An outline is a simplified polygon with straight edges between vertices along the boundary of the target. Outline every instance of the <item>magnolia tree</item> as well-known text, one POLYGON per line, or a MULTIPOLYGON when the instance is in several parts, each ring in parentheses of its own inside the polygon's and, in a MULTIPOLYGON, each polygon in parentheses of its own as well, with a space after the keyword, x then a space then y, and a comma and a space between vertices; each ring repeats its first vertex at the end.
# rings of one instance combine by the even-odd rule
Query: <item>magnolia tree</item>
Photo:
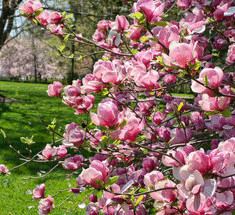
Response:
MULTIPOLYGON (((64 87, 63 103, 74 108, 76 115, 85 114, 88 120, 80 124, 72 122, 66 126, 64 135, 56 133, 53 126, 49 126, 50 131, 63 137, 62 144, 55 143, 49 144, 40 152, 33 157, 29 157, 28 161, 53 161, 58 162, 54 168, 60 165, 70 173, 82 170, 76 180, 77 186, 69 190, 77 195, 85 189, 97 189, 101 194, 97 196, 92 194, 86 202, 86 214, 134 214, 138 215, 149 214, 223 214, 230 215, 235 208, 234 202, 235 186, 235 113, 233 109, 235 96, 232 68, 235 61, 234 31, 232 29, 234 22, 234 12, 233 1, 222 0, 214 1, 185 0, 169 1, 138 0, 133 6, 133 10, 129 17, 117 15, 115 21, 103 20, 99 22, 92 41, 73 31, 67 23, 69 17, 56 12, 43 11, 39 2, 27 1, 20 9, 22 14, 63 40, 70 40, 100 48, 104 53, 103 58, 95 63, 92 74, 88 74, 81 80, 74 81, 72 85, 64 87), (176 86, 190 84, 194 97, 191 101, 181 98, 176 98, 171 94, 176 86), (95 95, 103 95, 103 100, 94 109, 95 95), (85 157, 80 153, 87 151, 93 153, 92 157, 85 157)), ((45 196, 45 185, 42 184, 33 190, 34 199, 41 199, 38 206, 39 214, 48 214, 54 207, 54 196, 45 196)), ((47 88, 49 96, 60 96, 63 87, 61 83, 55 82, 47 88)), ((6 166, 1 166, 1 173, 8 173, 6 166)))
POLYGON ((39 39, 34 38, 32 43, 32 39, 24 37, 26 38, 21 38, 12 40, 1 49, 0 56, 0 72, 1 76, 19 78, 31 78, 35 76, 35 69, 36 71, 36 76, 40 76, 42 78, 54 78, 61 79, 66 76, 65 72, 65 68, 59 66, 59 59, 51 55, 53 49, 47 45, 42 43, 39 39))

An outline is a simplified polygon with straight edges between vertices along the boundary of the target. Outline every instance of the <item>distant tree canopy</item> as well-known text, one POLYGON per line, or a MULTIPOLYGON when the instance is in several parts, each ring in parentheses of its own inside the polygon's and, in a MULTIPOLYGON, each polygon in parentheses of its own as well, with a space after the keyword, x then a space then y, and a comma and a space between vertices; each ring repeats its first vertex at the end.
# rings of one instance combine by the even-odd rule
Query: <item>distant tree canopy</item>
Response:
POLYGON ((36 80, 52 78, 55 79, 64 79, 67 68, 65 63, 61 62, 61 58, 57 57, 53 54, 53 49, 47 44, 42 42, 38 39, 33 37, 29 38, 23 37, 25 38, 16 39, 16 38, 12 40, 4 46, 0 52, 0 72, 1 76, 6 76, 4 77, 12 78, 25 79, 34 77, 36 80))
MULTIPOLYGON (((59 79, 67 77, 69 83, 72 79, 76 79, 79 74, 88 73, 92 71, 92 67, 99 57, 96 47, 79 45, 73 42, 64 43, 55 38, 46 39, 41 33, 43 32, 31 27, 28 21, 24 22, 24 33, 16 39, 9 35, 14 28, 14 20, 18 20, 17 16, 15 13, 19 6, 21 6, 24 0, 0 0, 0 72, 1 76, 18 78, 17 79, 34 77, 35 81, 45 78, 54 78, 59 79), (63 58, 56 57, 58 47, 65 46, 63 58), (66 53, 72 53, 76 56, 88 56, 90 57, 79 59, 66 56, 66 53), (50 46, 41 43, 40 40, 43 36, 50 46), (97 53, 93 55, 90 53, 97 53)), ((131 4, 122 0, 92 0, 88 1, 84 0, 65 0, 61 1, 49 0, 40 1, 47 10, 51 11, 56 8, 59 11, 64 11, 68 14, 72 13, 71 26, 73 26, 74 30, 91 39, 97 27, 97 22, 104 19, 109 20, 114 20, 116 16, 121 11, 123 15, 130 9, 131 4)), ((22 31, 21 27, 18 32, 22 31)))

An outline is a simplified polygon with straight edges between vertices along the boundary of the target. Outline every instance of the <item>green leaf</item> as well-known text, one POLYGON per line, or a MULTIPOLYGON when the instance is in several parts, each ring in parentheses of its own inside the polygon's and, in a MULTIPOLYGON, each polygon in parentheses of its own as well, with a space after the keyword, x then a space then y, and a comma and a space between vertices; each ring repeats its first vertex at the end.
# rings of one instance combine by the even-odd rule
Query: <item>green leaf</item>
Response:
POLYGON ((182 101, 179 105, 177 111, 178 109, 178 112, 181 110, 184 104, 182 101))
POLYGON ((65 10, 62 14, 63 18, 64 17, 66 16, 66 12, 65 10))
POLYGON ((136 202, 135 205, 138 205, 143 198, 145 196, 142 195, 140 196, 139 197, 136 202))
POLYGON ((31 145, 36 142, 33 141, 34 136, 30 137, 32 138, 24 137, 20 137, 20 141, 25 144, 30 145, 31 145))
POLYGON ((143 154, 148 154, 149 153, 148 149, 144 148, 141 148, 141 150, 145 153, 143 154))
POLYGON ((110 186, 116 183, 117 183, 117 182, 119 178, 119 176, 114 176, 110 178, 106 181, 105 186, 106 189, 110 186))
POLYGON ((26 144, 26 138, 24 137, 20 137, 20 140, 21 142, 26 144))
POLYGON ((163 63, 163 61, 162 56, 158 56, 157 58, 157 62, 162 65, 163 63))
POLYGON ((56 124, 56 118, 54 118, 51 123, 52 125, 56 124))
POLYGON ((60 52, 64 52, 62 51, 64 50, 66 46, 64 45, 60 46, 60 50, 59 48, 60 52))
POLYGON ((161 21, 153 23, 157 26, 166 26, 170 23, 166 21, 161 21))
POLYGON ((126 125, 127 121, 128 120, 124 120, 119 126, 120 127, 124 127, 126 125))
POLYGON ((136 49, 132 50, 132 54, 135 55, 138 51, 139 50, 136 49))
POLYGON ((231 116, 231 111, 227 109, 226 109, 222 111, 222 116, 226 118, 232 117, 231 116))
POLYGON ((190 67, 192 68, 190 69, 197 70, 201 67, 201 63, 202 62, 198 61, 190 67))
POLYGON ((144 36, 140 38, 140 42, 145 42, 149 40, 149 37, 144 37, 144 36))
POLYGON ((138 20, 140 20, 144 18, 144 15, 140 12, 135 12, 137 13, 133 13, 129 15, 131 17, 129 18, 134 18, 138 20))
POLYGON ((73 14, 69 14, 69 15, 64 18, 67 19, 74 17, 73 16, 73 14))
POLYGON ((209 81, 207 75, 205 73, 204 79, 204 83, 206 87, 209 85, 209 81))
POLYGON ((70 34, 66 35, 64 38, 64 42, 67 42, 70 36, 70 34))
POLYGON ((146 139, 146 136, 144 135, 140 136, 136 139, 136 142, 141 142, 146 139))
POLYGON ((33 22, 36 24, 38 24, 38 21, 35 19, 33 19, 33 22))
POLYGON ((43 10, 43 8, 38 9, 40 10, 34 12, 35 16, 39 16, 43 10))
POLYGON ((100 180, 96 180, 96 184, 97 183, 102 187, 104 187, 104 182, 100 180))
POLYGON ((105 89, 101 92, 102 96, 107 96, 109 93, 110 92, 106 89, 105 89))
POLYGON ((6 134, 5 133, 1 128, 0 131, 2 134, 4 138, 6 138, 6 134))
POLYGON ((119 145, 121 141, 120 140, 116 140, 112 143, 116 146, 118 146, 119 145))

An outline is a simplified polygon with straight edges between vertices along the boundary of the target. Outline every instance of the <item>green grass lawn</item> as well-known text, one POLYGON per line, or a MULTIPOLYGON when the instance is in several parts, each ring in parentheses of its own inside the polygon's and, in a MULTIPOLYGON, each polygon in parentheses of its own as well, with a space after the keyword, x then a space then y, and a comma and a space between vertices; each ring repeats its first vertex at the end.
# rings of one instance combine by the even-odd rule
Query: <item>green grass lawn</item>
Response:
MULTIPOLYGON (((11 82, 0 81, 0 90, 4 90, 3 95, 10 98, 14 98, 22 101, 20 104, 19 102, 0 104, 0 129, 3 129, 12 145, 18 150, 25 155, 28 153, 24 144, 20 142, 20 137, 31 137, 33 134, 35 143, 32 147, 33 154, 43 149, 47 143, 51 143, 52 138, 48 131, 39 118, 40 115, 48 125, 55 117, 57 120, 57 127, 62 135, 66 124, 73 122, 81 122, 84 116, 80 116, 74 115, 74 110, 62 103, 61 98, 51 98, 47 96, 46 90, 48 85, 42 84, 17 83, 11 82)), ((75 180, 77 176, 75 175, 71 178, 66 177, 66 173, 71 173, 66 171, 61 167, 58 168, 48 176, 40 179, 21 180, 24 177, 33 176, 37 176, 40 170, 48 172, 56 163, 46 164, 30 163, 14 170, 9 176, 0 177, 0 200, 1 215, 6 215, 10 214, 14 215, 33 214, 37 214, 38 201, 33 200, 31 192, 38 185, 42 183, 46 183, 46 194, 54 195, 60 190, 66 189, 70 186, 76 186, 75 180)), ((9 169, 22 163, 18 156, 8 145, 0 133, 0 164, 5 164, 9 169)), ((90 193, 86 191, 77 197, 73 196, 70 200, 70 204, 65 202, 62 206, 53 210, 51 214, 84 214, 84 210, 78 208, 72 212, 66 212, 70 210, 65 208, 69 207, 76 208, 81 201, 90 193)), ((55 196, 55 206, 59 205, 65 198, 71 195, 68 191, 55 196)))

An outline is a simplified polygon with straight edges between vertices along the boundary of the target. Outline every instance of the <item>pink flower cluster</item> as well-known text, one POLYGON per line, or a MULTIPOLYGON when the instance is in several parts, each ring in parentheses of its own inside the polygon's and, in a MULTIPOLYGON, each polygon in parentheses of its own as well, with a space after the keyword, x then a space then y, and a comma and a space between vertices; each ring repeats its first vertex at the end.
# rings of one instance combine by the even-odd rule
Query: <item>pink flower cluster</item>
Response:
MULTIPOLYGON (((234 94, 234 76, 231 72, 234 61, 234 41, 235 35, 231 24, 234 19, 234 9, 232 1, 221 0, 215 1, 184 0, 168 1, 139 0, 134 4, 132 13, 129 18, 117 14, 114 22, 107 20, 101 20, 93 36, 94 43, 74 33, 70 35, 70 39, 79 43, 83 41, 104 49, 103 59, 95 62, 92 73, 64 88, 63 103, 74 108, 77 114, 85 114, 82 124, 72 123, 66 125, 61 146, 51 146, 49 143, 38 157, 44 161, 51 160, 61 162, 64 169, 70 171, 69 177, 79 174, 76 180, 77 186, 70 189, 76 196, 85 189, 100 191, 99 195, 91 195, 86 206, 86 214, 158 214, 186 214, 191 215, 214 214, 231 214, 234 209, 235 186, 235 163, 234 94), (189 92, 191 86, 193 99, 186 95, 174 94, 174 90, 185 86, 189 92), (180 15, 176 20, 167 22, 166 16, 176 10, 180 15), (102 97, 96 107, 94 94, 102 97), (86 156, 80 153, 87 152, 86 156), (225 68, 221 63, 226 64, 225 68)), ((38 15, 41 9, 37 3, 30 1, 22 6, 28 18, 36 18, 48 29, 53 29, 52 33, 63 36, 63 32, 58 30, 64 26, 69 26, 58 12, 45 12, 38 15)), ((52 197, 45 198, 45 185, 43 184, 33 190, 35 200, 41 198, 39 205, 39 214, 47 214, 54 206, 52 197)), ((62 86, 58 81, 48 87, 48 96, 57 96, 61 94, 62 86)), ((2 172, 6 171, 2 166, 2 172)))
POLYGON ((52 85, 51 83, 48 87, 48 91, 47 89, 48 96, 53 97, 57 97, 61 95, 61 92, 63 88, 63 86, 60 82, 54 81, 52 85))
POLYGON ((50 143, 49 145, 48 143, 44 149, 43 148, 42 155, 38 155, 39 159, 44 160, 51 160, 55 157, 53 156, 57 156, 57 159, 61 159, 66 157, 67 153, 67 151, 66 147, 62 145, 58 147, 51 147, 50 143))

